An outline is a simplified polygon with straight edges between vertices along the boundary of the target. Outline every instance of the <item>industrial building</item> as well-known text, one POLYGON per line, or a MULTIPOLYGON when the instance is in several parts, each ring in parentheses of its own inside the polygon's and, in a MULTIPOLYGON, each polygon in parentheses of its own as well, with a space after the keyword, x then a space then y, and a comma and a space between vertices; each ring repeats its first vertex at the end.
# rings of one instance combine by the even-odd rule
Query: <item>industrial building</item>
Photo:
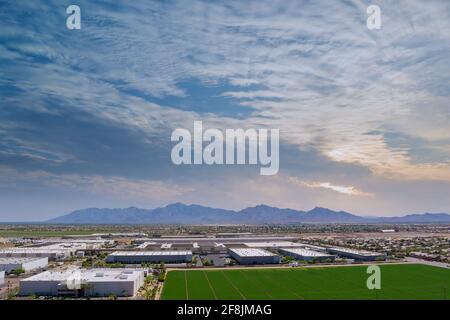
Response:
POLYGON ((344 257, 359 260, 369 261, 386 260, 386 254, 361 250, 350 249, 348 248, 333 247, 331 248, 326 248, 329 253, 338 255, 344 257))
POLYGON ((198 235, 150 237, 135 239, 133 241, 137 248, 152 251, 166 251, 164 250, 181 251, 188 250, 199 255, 218 254, 223 255, 228 254, 228 248, 276 248, 281 246, 285 247, 296 246, 294 241, 298 241, 298 237, 286 236, 254 235, 250 233, 223 233, 215 235, 198 235))
POLYGON ((292 257, 297 260, 312 261, 324 261, 328 260, 330 261, 334 261, 335 257, 336 256, 328 254, 321 252, 316 251, 300 248, 280 248, 279 250, 281 254, 292 257))
POLYGON ((309 244, 299 243, 299 244, 302 248, 314 251, 325 253, 327 253, 327 248, 325 247, 318 246, 309 244))
POLYGON ((144 269, 91 269, 87 270, 73 269, 62 271, 47 271, 20 281, 20 286, 19 295, 23 296, 33 294, 43 296, 64 296, 62 295, 93 297, 98 297, 114 295, 119 296, 134 296, 143 284, 146 276, 144 269))
POLYGON ((5 271, 0 271, 0 286, 2 286, 5 282, 5 271))
POLYGON ((18 247, 16 248, 10 248, 0 249, 0 258, 7 258, 11 257, 20 258, 31 258, 46 257, 50 260, 54 261, 55 260, 64 260, 69 258, 74 255, 76 250, 62 249, 51 249, 39 247, 40 248, 30 247, 18 247))
POLYGON ((297 242, 285 241, 262 241, 260 242, 245 242, 244 245, 249 248, 273 248, 292 247, 302 247, 302 244, 296 243, 297 242))
POLYGON ((106 259, 107 262, 114 263, 126 263, 130 264, 141 263, 162 263, 160 262, 169 263, 179 263, 188 262, 192 261, 192 251, 186 251, 181 251, 117 251, 110 254, 106 259))
POLYGON ((51 239, 47 238, 45 239, 33 240, 33 243, 42 246, 46 247, 50 245, 74 245, 79 244, 83 245, 85 249, 99 249, 105 246, 114 244, 114 240, 102 239, 57 239, 51 239))
POLYGON ((189 236, 185 237, 181 236, 176 236, 172 237, 148 238, 135 239, 133 242, 137 244, 147 242, 154 242, 162 244, 165 243, 171 243, 172 245, 179 244, 184 244, 192 246, 193 243, 195 242, 202 246, 204 245, 209 246, 213 243, 216 242, 222 243, 226 245, 231 244, 243 244, 247 242, 266 242, 289 241, 294 241, 298 240, 298 237, 282 236, 271 236, 233 237, 229 237, 199 236, 201 237, 189 236))
POLYGON ((56 243, 48 244, 41 246, 37 247, 43 249, 66 250, 70 251, 73 253, 80 250, 85 250, 88 248, 88 244, 83 242, 75 242, 77 243, 71 242, 65 242, 61 243, 56 243))
POLYGON ((46 268, 48 265, 48 257, 42 257, 40 258, 0 258, 0 271, 5 271, 6 273, 10 273, 15 270, 23 270, 26 272, 32 271, 34 270, 46 268))
POLYGON ((248 248, 233 248, 228 250, 230 256, 234 259, 240 264, 248 265, 255 264, 275 264, 280 263, 280 257, 277 255, 268 251, 262 249, 248 248))

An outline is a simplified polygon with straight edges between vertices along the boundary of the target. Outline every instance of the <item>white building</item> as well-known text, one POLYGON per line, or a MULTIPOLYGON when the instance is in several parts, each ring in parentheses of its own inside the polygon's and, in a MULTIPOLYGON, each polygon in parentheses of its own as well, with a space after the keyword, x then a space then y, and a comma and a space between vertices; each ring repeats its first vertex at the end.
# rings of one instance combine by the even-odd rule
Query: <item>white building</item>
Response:
POLYGON ((145 277, 145 271, 142 269, 91 269, 87 270, 73 269, 62 271, 47 271, 20 281, 20 286, 19 295, 23 296, 33 294, 43 296, 48 296, 71 295, 91 297, 100 297, 112 295, 121 296, 134 296, 144 283, 145 277))
POLYGON ((85 246, 85 249, 99 249, 105 246, 114 244, 114 240, 102 239, 65 239, 57 238, 55 239, 45 239, 33 240, 33 243, 44 246, 66 244, 81 244, 85 246))
POLYGON ((178 236, 168 237, 148 238, 134 239, 133 243, 154 242, 161 243, 182 244, 191 244, 195 242, 202 246, 206 243, 218 242, 223 243, 226 245, 231 244, 242 244, 248 242, 266 242, 289 241, 297 241, 299 237, 281 236, 263 236, 241 237, 223 237, 205 236, 201 236, 178 236))
POLYGON ((50 260, 54 261, 55 260, 64 260, 69 258, 74 255, 75 251, 66 249, 51 249, 39 247, 16 247, 14 248, 10 248, 0 249, 0 258, 7 258, 11 257, 20 258, 33 258, 46 257, 50 260))
POLYGON ((81 242, 73 243, 75 242, 65 242, 61 243, 53 243, 38 247, 37 248, 57 250, 67 250, 73 253, 80 250, 85 250, 88 248, 88 244, 81 242))
POLYGON ((386 254, 381 253, 362 250, 358 250, 346 248, 336 247, 332 247, 334 248, 327 248, 327 252, 334 254, 344 257, 358 260, 371 261, 382 260, 386 260, 386 254))
POLYGON ((325 247, 318 246, 309 244, 301 243, 298 244, 302 247, 302 248, 319 252, 326 253, 327 253, 327 248, 325 247))
POLYGON ((5 282, 5 273, 4 271, 0 271, 0 286, 2 286, 5 282))
POLYGON ((179 263, 188 262, 192 261, 192 251, 185 251, 179 250, 181 251, 117 251, 110 254, 106 259, 107 262, 114 263, 126 263, 130 264, 139 263, 158 263, 162 262, 167 263, 179 263))
POLYGON ((229 250, 229 255, 234 259, 240 264, 248 265, 253 264, 275 264, 280 263, 280 258, 279 256, 268 251, 262 249, 248 248, 233 248, 229 250))
POLYGON ((42 257, 40 258, 0 258, 0 271, 4 271, 7 273, 13 272, 11 271, 16 270, 22 269, 26 272, 48 267, 48 257, 42 257))
POLYGON ((262 242, 248 242, 244 243, 245 246, 251 248, 268 248, 295 247, 302 247, 302 244, 297 243, 289 241, 264 241, 262 242))
POLYGON ((335 257, 336 256, 328 254, 321 252, 316 251, 300 248, 280 248, 279 251, 284 255, 286 255, 292 257, 297 260, 301 260, 310 261, 314 260, 317 261, 322 261, 329 260, 334 261, 335 257))

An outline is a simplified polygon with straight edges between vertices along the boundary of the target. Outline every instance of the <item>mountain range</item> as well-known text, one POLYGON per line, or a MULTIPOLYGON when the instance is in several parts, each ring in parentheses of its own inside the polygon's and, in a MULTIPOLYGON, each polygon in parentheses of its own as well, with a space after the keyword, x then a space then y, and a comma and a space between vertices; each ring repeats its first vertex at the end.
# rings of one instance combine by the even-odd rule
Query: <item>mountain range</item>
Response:
POLYGON ((134 207, 116 209, 102 208, 91 208, 79 210, 44 222, 54 224, 189 224, 193 225, 222 224, 289 224, 312 223, 450 223, 450 215, 446 213, 435 213, 413 214, 397 217, 365 217, 356 215, 343 211, 335 211, 325 208, 317 207, 309 211, 303 211, 291 209, 282 209, 265 205, 252 206, 239 211, 214 208, 198 205, 187 205, 180 203, 174 203, 161 208, 149 209, 142 209, 134 207))

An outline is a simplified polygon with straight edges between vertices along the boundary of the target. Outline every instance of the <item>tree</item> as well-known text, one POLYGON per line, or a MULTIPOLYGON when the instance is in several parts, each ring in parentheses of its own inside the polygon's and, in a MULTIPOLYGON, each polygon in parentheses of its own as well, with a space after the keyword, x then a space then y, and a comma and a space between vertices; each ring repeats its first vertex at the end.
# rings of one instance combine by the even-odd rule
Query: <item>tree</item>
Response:
POLYGON ((152 275, 148 275, 145 279, 145 284, 147 285, 153 280, 153 276, 152 275))
POLYGON ((35 293, 31 293, 27 296, 31 299, 37 299, 38 297, 35 293))
POLYGON ((19 269, 15 269, 11 271, 11 274, 18 275, 25 273, 25 270, 22 268, 17 268, 19 269))
POLYGON ((117 295, 116 295, 112 293, 108 295, 108 299, 111 300, 117 300, 117 295))
POLYGON ((143 290, 143 296, 146 300, 150 300, 153 299, 155 292, 155 290, 151 288, 150 288, 143 290))
POLYGON ((82 263, 82 267, 84 268, 88 268, 92 266, 92 258, 88 257, 90 258, 85 259, 82 263))

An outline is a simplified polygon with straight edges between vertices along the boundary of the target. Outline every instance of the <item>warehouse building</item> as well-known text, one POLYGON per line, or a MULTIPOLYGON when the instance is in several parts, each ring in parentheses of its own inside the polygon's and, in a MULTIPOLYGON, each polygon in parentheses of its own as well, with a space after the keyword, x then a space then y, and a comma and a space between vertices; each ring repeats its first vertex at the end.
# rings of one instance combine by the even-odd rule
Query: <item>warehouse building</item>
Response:
POLYGON ((100 239, 41 239, 37 240, 33 240, 33 243, 38 244, 36 245, 48 247, 50 245, 76 245, 80 244, 84 246, 84 249, 99 249, 105 246, 114 244, 114 240, 100 239))
POLYGON ((46 268, 48 265, 48 257, 42 257, 40 258, 0 258, 0 271, 4 271, 9 274, 15 270, 23 270, 26 272, 32 271, 34 270, 46 268))
POLYGON ((263 241, 261 242, 248 242, 244 243, 245 246, 249 248, 268 248, 297 247, 302 247, 302 244, 297 243, 289 241, 263 241))
POLYGON ((12 248, 0 249, 0 258, 10 258, 8 257, 17 258, 36 258, 45 257, 52 261, 59 260, 64 260, 69 258, 74 255, 76 250, 60 249, 37 248, 29 247, 23 247, 19 248, 12 248))
POLYGON ((88 244, 87 244, 83 242, 76 243, 70 242, 64 242, 62 243, 57 243, 47 244, 39 247, 37 247, 42 249, 63 250, 67 250, 73 253, 80 250, 85 250, 88 248, 88 244))
POLYGON ((19 295, 25 296, 32 294, 43 296, 62 296, 67 295, 72 296, 101 297, 113 295, 120 296, 134 296, 143 284, 146 276, 144 269, 91 269, 87 270, 73 269, 62 271, 47 271, 20 281, 20 286, 19 295))
POLYGON ((181 263, 188 262, 192 261, 192 251, 178 251, 117 251, 112 253, 106 258, 106 262, 115 263, 126 263, 130 264, 141 263, 162 263, 160 262, 169 263, 181 263))
POLYGON ((332 248, 327 248, 327 251, 332 254, 335 254, 340 256, 357 260, 370 261, 386 260, 386 254, 361 250, 350 249, 348 248, 334 247, 332 248))
POLYGON ((325 253, 327 253, 327 249, 328 248, 319 246, 307 244, 300 243, 302 244, 300 244, 302 248, 314 251, 325 253))
POLYGON ((147 238, 135 239, 133 242, 135 243, 152 242, 162 243, 181 244, 187 244, 192 246, 192 243, 197 242, 201 246, 205 245, 209 245, 214 242, 218 242, 222 243, 226 245, 231 244, 242 244, 248 242, 265 242, 288 241, 294 241, 298 240, 298 237, 282 236, 265 236, 243 237, 224 237, 202 236, 198 237, 192 236, 185 237, 181 236, 176 236, 172 237, 147 238))
POLYGON ((316 251, 300 248, 281 248, 279 250, 281 254, 292 257, 297 260, 312 261, 334 261, 335 257, 336 256, 328 254, 321 252, 316 251))
POLYGON ((5 271, 0 271, 0 286, 3 286, 5 282, 5 271))
POLYGON ((230 256, 234 259, 240 264, 248 265, 255 264, 275 264, 280 263, 280 258, 279 256, 268 251, 262 249, 248 248, 233 248, 228 250, 230 256))

